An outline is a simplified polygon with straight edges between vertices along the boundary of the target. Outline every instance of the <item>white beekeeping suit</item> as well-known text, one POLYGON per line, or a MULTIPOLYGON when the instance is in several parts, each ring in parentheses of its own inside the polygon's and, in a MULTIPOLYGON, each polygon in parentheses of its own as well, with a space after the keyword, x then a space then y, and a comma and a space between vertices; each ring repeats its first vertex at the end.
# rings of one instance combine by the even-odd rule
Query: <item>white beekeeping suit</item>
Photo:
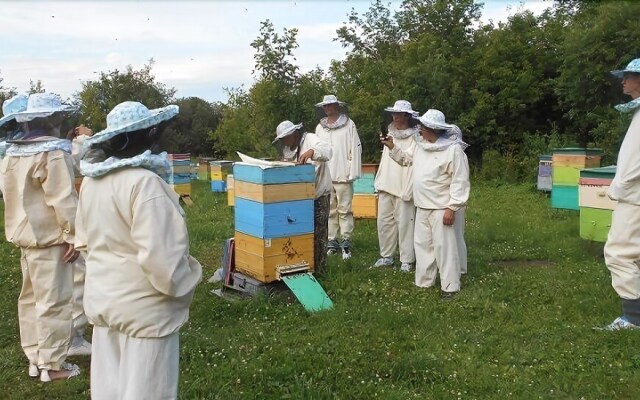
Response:
POLYGON ((416 136, 416 146, 413 154, 406 153, 395 145, 389 154, 395 161, 403 165, 413 164, 413 195, 416 208, 416 218, 414 236, 414 245, 416 256, 415 284, 420 287, 430 287, 434 285, 436 277, 439 271, 443 295, 448 295, 460 291, 461 259, 459 237, 456 233, 455 224, 449 225, 444 224, 445 213, 450 209, 454 215, 454 220, 460 218, 458 212, 466 206, 470 190, 468 161, 464 152, 466 145, 460 138, 449 139, 448 132, 452 131, 452 125, 446 124, 442 113, 436 110, 430 110, 418 119, 422 125, 433 130, 446 131, 434 142, 429 142, 421 136, 416 136))
MULTIPOLYGON (((361 157, 362 147, 355 123, 345 114, 341 113, 335 121, 330 122, 328 117, 322 118, 316 128, 316 135, 323 141, 331 145, 332 158, 327 162, 332 180, 332 189, 330 201, 329 226, 328 230, 329 240, 329 253, 334 254, 341 246, 343 259, 351 258, 351 237, 354 227, 354 221, 352 208, 353 192, 353 183, 361 174, 361 157), (339 235, 341 235, 342 243, 338 243, 339 235)), ((339 101, 332 94, 324 97, 323 102, 316 104, 317 107, 329 108, 334 106, 341 107, 345 104, 339 101)))

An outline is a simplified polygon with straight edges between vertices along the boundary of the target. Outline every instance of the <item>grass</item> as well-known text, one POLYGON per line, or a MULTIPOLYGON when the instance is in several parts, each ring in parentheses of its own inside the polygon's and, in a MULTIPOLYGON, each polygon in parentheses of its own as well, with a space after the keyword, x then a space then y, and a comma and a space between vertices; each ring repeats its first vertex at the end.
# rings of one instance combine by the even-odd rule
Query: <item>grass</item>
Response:
MULTIPOLYGON (((334 310, 309 315, 300 305, 282 296, 264 297, 238 302, 227 302, 210 293, 217 285, 205 282, 218 266, 224 239, 233 235, 232 209, 226 206, 226 196, 208 192, 205 183, 195 183, 194 192, 195 205, 187 208, 193 253, 206 268, 191 308, 191 320, 181 329, 180 399, 528 399, 640 399, 640 332, 601 333, 591 327, 608 323, 621 312, 602 258, 602 246, 579 239, 577 212, 551 210, 548 198, 527 186, 474 185, 468 215, 469 274, 463 278, 463 290, 453 302, 441 302, 438 289, 419 289, 413 285, 413 277, 390 269, 372 270, 368 268, 378 257, 375 221, 358 221, 353 239, 354 258, 346 263, 332 258, 326 273, 317 277, 334 302, 334 310)), ((79 361, 84 373, 79 380, 43 385, 27 377, 27 363, 20 349, 16 305, 20 284, 19 252, 8 243, 0 243, 0 382, 0 399, 81 399, 89 397, 88 361, 79 361)))

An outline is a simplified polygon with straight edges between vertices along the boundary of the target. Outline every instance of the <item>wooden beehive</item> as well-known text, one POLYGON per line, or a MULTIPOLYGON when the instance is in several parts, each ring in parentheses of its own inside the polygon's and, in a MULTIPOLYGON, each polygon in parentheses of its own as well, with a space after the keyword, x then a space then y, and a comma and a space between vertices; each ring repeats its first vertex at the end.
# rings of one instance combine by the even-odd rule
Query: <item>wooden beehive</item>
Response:
POLYGON ((580 172, 579 189, 580 221, 580 236, 584 239, 602 242, 606 242, 609 229, 611 225, 612 213, 617 202, 608 198, 607 191, 615 175, 616 169, 615 165, 601 168, 585 169, 580 172))
POLYGON ((235 185, 233 174, 227 176, 227 201, 229 206, 234 206, 235 202, 234 199, 235 195, 234 191, 235 185))
POLYGON ((550 192, 552 189, 552 155, 541 155, 539 158, 538 174, 537 181, 537 189, 543 191, 550 192))
POLYGON ((568 209, 579 210, 578 196, 578 185, 580 177, 580 172, 582 169, 600 166, 601 158, 601 149, 571 148, 562 148, 560 149, 553 149, 552 162, 552 190, 551 203, 553 208, 568 209))
POLYGON ((314 256, 314 221, 315 169, 313 165, 289 166, 266 168, 236 162, 233 168, 236 252, 235 257, 237 270, 264 283, 268 283, 276 279, 275 271, 277 266, 295 264, 305 261, 313 270, 314 256))

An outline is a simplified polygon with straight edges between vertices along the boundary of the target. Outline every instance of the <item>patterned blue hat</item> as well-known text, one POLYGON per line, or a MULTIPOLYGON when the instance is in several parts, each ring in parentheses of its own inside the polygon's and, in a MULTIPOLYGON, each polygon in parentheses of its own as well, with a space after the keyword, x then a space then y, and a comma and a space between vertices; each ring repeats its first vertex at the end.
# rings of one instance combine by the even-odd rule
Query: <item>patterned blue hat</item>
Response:
POLYGON ((84 141, 84 146, 87 147, 107 141, 116 136, 123 133, 131 132, 152 127, 170 119, 176 116, 179 112, 179 107, 176 105, 171 105, 164 107, 150 110, 140 102, 127 101, 117 105, 107 116, 107 128, 95 134, 84 141))
POLYGON ((0 126, 4 125, 7 122, 15 118, 15 114, 26 110, 27 108, 28 97, 23 94, 19 94, 8 99, 3 102, 2 108, 3 116, 0 120, 0 126))
POLYGON ((63 104, 59 96, 52 93, 34 93, 29 96, 26 109, 15 114, 16 122, 28 122, 34 119, 48 117, 58 112, 70 112, 78 110, 74 107, 63 104))
POLYGON ((627 72, 633 73, 640 74, 640 58, 638 58, 631 61, 624 70, 617 70, 611 71, 611 74, 618 78, 623 78, 624 73, 627 72))

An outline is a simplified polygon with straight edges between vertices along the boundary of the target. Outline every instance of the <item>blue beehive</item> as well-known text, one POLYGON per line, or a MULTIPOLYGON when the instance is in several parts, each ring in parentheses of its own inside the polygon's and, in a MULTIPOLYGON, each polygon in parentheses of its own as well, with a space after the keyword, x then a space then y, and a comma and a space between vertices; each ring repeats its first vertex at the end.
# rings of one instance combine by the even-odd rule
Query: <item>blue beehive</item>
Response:
POLYGON ((225 181, 212 181, 210 182, 211 186, 211 191, 214 192, 226 192, 227 189, 225 181))

